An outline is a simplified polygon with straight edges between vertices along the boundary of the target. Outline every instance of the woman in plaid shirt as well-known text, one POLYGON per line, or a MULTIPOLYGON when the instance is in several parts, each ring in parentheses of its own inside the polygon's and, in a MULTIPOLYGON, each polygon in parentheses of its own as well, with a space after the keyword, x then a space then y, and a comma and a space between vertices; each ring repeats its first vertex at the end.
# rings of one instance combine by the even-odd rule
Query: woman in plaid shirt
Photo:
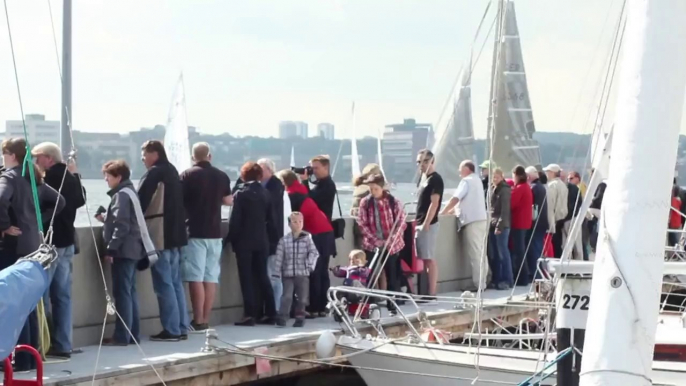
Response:
MULTIPOLYGON (((369 188, 371 194, 361 199, 357 222, 362 234, 362 246, 368 256, 367 260, 371 263, 376 248, 384 252, 375 264, 380 264, 388 252, 388 259, 383 267, 387 280, 387 291, 400 291, 400 280, 401 268, 399 254, 404 247, 403 235, 406 227, 405 216, 401 202, 384 189, 385 183, 384 177, 379 174, 372 174, 364 181, 369 188)), ((396 312, 389 304, 389 311, 396 312)))

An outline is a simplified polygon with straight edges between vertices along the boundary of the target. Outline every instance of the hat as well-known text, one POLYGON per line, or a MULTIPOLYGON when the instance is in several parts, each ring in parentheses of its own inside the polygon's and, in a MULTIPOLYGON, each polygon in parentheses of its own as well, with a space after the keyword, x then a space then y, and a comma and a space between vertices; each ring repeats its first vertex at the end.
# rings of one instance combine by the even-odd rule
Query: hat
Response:
POLYGON ((543 169, 543 171, 549 171, 557 173, 561 171, 561 167, 557 164, 549 164, 548 166, 543 169))
POLYGON ((536 174, 538 173, 538 169, 536 167, 532 166, 528 166, 525 170, 526 173, 529 174, 536 174))
POLYGON ((486 160, 480 164, 479 167, 482 169, 489 169, 489 168, 493 169, 497 168, 495 162, 491 162, 490 160, 486 160))

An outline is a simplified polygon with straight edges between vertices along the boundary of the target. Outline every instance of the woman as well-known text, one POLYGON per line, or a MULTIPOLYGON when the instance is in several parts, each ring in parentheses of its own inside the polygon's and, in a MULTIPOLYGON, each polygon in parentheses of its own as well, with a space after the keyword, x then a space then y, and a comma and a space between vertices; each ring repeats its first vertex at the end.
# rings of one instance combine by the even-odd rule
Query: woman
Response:
POLYGON ((276 323, 276 311, 273 291, 268 273, 269 235, 277 234, 271 204, 270 195, 260 183, 262 176, 262 168, 254 162, 249 161, 242 166, 240 175, 243 185, 234 193, 234 203, 229 222, 229 233, 228 238, 236 255, 240 283, 244 305, 244 318, 235 324, 239 326, 254 326, 258 323, 272 325, 276 323), (259 308, 262 303, 260 299, 264 299, 265 315, 261 320, 256 320, 260 314, 259 308))
MULTIPOLYGON (((401 268, 399 253, 404 247, 403 235, 406 227, 405 216, 401 202, 390 194, 385 188, 385 181, 383 176, 379 174, 374 174, 367 177, 365 183, 369 188, 370 194, 362 199, 360 203, 359 214, 357 221, 363 236, 362 246, 366 253, 368 262, 372 262, 377 248, 382 252, 376 260, 374 270, 380 264, 384 263, 384 258, 388 256, 383 268, 386 275, 387 287, 389 291, 400 292, 401 274, 401 268)), ((387 306, 391 312, 396 312, 390 301, 387 306)))
POLYGON ((331 256, 332 245, 334 242, 333 228, 326 216, 319 208, 313 199, 308 196, 307 188, 301 184, 297 175, 292 170, 284 170, 279 173, 279 178, 283 181, 291 203, 291 210, 302 212, 304 220, 304 230, 310 233, 320 256, 317 260, 315 271, 310 276, 310 303, 307 315, 308 318, 323 317, 327 315, 326 309, 327 303, 327 293, 330 286, 328 271, 329 259, 325 256, 331 256))
POLYGON ((116 318, 114 332, 112 338, 104 340, 104 344, 114 346, 125 346, 139 340, 139 314, 136 290, 136 278, 137 264, 145 254, 143 249, 141 233, 135 210, 137 195, 129 195, 124 189, 136 192, 134 185, 130 180, 130 168, 124 160, 113 160, 104 164, 102 170, 106 182, 110 190, 106 193, 112 198, 105 216, 99 215, 95 217, 103 223, 103 238, 106 249, 104 260, 111 265, 112 283, 116 309, 120 316, 116 318))
POLYGON ((370 194, 368 186, 364 183, 367 178, 371 175, 383 175, 383 174, 379 165, 374 163, 371 163, 366 165, 363 169, 361 174, 353 179, 353 188, 354 186, 352 207, 351 208, 350 213, 352 217, 357 217, 361 200, 365 197, 370 194))
POLYGON ((511 214, 510 210, 511 192, 510 186, 505 182, 502 169, 496 168, 493 172, 492 178, 491 195, 491 223, 489 235, 489 245, 491 245, 490 267, 492 271, 492 279, 490 287, 504 290, 512 288, 513 284, 513 280, 512 263, 508 245, 510 230, 510 218, 511 214))
POLYGON ((533 217, 533 194, 528 182, 528 178, 524 167, 518 165, 513 170, 513 178, 515 186, 511 193, 511 229, 512 247, 513 274, 517 281, 516 285, 528 285, 530 279, 535 273, 530 272, 527 263, 526 265, 527 234, 532 225, 533 217))

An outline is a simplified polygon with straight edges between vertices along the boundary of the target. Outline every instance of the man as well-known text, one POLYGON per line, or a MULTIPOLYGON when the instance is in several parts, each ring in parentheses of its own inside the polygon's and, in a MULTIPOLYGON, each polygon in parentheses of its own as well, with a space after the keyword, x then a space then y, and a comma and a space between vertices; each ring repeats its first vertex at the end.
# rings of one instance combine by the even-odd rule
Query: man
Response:
POLYGON ((331 222, 332 217, 336 193, 337 192, 336 185, 330 176, 330 161, 328 156, 320 155, 311 159, 310 163, 316 182, 311 184, 315 186, 310 186, 309 179, 307 172, 301 176, 305 186, 309 191, 309 196, 314 200, 317 205, 324 213, 331 222))
POLYGON ((225 173, 211 165, 211 159, 210 146, 205 141, 194 144, 192 151, 194 166, 182 173, 180 177, 183 189, 183 198, 189 233, 188 245, 183 250, 180 266, 182 280, 188 283, 193 312, 193 319, 190 323, 189 332, 203 332, 207 330, 220 273, 220 261, 222 250, 221 219, 221 205, 232 205, 230 179, 225 173))
POLYGON ((490 160, 486 160, 480 164, 482 165, 478 166, 480 167, 481 173, 481 179, 485 195, 486 193, 487 195, 489 188, 490 190, 489 181, 489 169, 493 169, 497 168, 496 164, 491 162, 490 160))
POLYGON ((442 200, 444 189, 444 183, 442 178, 439 173, 435 171, 434 160, 434 155, 429 149, 424 149, 419 152, 417 158, 417 164, 421 172, 425 177, 418 192, 418 198, 416 212, 415 245, 418 258, 422 259, 423 263, 427 270, 429 282, 429 298, 424 298, 427 300, 434 300, 437 293, 438 269, 435 258, 435 251, 439 229, 438 216, 442 200))
MULTIPOLYGON (((571 171, 568 176, 568 182, 573 184, 577 186, 580 192, 579 205, 583 204, 583 200, 585 197, 587 188, 586 184, 582 181, 579 173, 575 171, 571 171)), ((589 236, 589 231, 588 222, 587 218, 584 218, 581 230, 581 239, 583 260, 588 260, 589 236)))
POLYGON ((460 165, 460 175, 462 179, 442 214, 454 213, 457 217, 459 229, 458 237, 463 251, 463 255, 468 257, 471 264, 473 286, 472 291, 484 286, 488 271, 487 267, 482 273, 480 269, 484 242, 487 231, 487 217, 485 199, 482 182, 475 173, 475 164, 469 160, 465 160, 460 165))
MULTIPOLYGON (((562 249, 566 246, 571 235, 573 224, 578 215, 583 199, 581 195, 579 187, 575 184, 569 181, 566 185, 568 192, 567 214, 562 231, 562 249)), ((582 244, 582 238, 581 231, 580 229, 572 242, 572 259, 579 260, 583 260, 584 258, 582 244)))
POLYGON ((534 199, 533 215, 532 219, 533 223, 528 237, 530 244, 527 254, 527 265, 529 269, 529 282, 533 282, 537 275, 538 259, 543 257, 543 248, 546 234, 549 228, 548 213, 547 192, 546 185, 540 181, 540 173, 534 166, 530 166, 525 169, 530 183, 534 199))
POLYGON ((172 342, 187 338, 188 322, 185 295, 180 275, 180 264, 181 248, 187 245, 183 193, 178 171, 168 160, 163 144, 155 139, 144 143, 142 147, 142 160, 148 170, 140 180, 138 190, 141 206, 145 216, 150 236, 157 250, 161 251, 159 259, 151 268, 154 289, 157 296, 163 331, 151 337, 152 341, 167 341, 172 342))
MULTIPOLYGON (((52 243, 56 248, 58 255, 58 260, 50 267, 50 286, 46 294, 45 305, 52 318, 51 347, 47 356, 65 360, 70 358, 72 349, 72 306, 71 302, 72 262, 75 252, 75 229, 74 225, 77 209, 85 205, 85 201, 80 178, 70 172, 76 168, 73 163, 68 166, 63 162, 62 153, 58 145, 50 142, 44 142, 39 144, 32 149, 32 154, 37 165, 45 171, 44 182, 61 193, 65 200, 65 207, 54 216, 52 243)), ((44 228, 47 232, 50 225, 51 218, 43 218, 44 228)))
MULTIPOLYGON (((257 164, 262 167, 262 178, 261 183, 268 192, 270 196, 271 207, 273 213, 271 217, 275 222, 274 226, 269 229, 275 229, 278 233, 268 235, 269 239, 269 253, 268 262, 269 276, 272 283, 272 288, 274 291, 274 300, 278 312, 282 293, 282 288, 277 280, 272 276, 277 274, 273 271, 275 260, 276 249, 279 241, 284 235, 284 222, 286 222, 284 215, 284 201, 285 189, 282 181, 275 176, 275 164, 271 159, 265 158, 257 160, 257 164)), ((286 195, 286 200, 290 201, 286 195)), ((261 300, 258 304, 262 304, 261 300)))
MULTIPOLYGON (((589 213, 591 218, 588 222, 589 232, 589 240, 592 252, 595 253, 596 250, 597 240, 599 229, 599 225, 598 221, 601 215, 601 209, 605 191, 607 187, 606 183, 603 180, 598 186, 591 202, 589 209, 589 213)), ((591 176, 596 172, 593 168, 591 171, 591 176)))
POLYGON ((560 180, 561 173, 561 169, 559 165, 555 164, 551 164, 542 170, 546 173, 547 181, 547 194, 549 233, 553 234, 553 239, 552 241, 555 257, 560 258, 562 251, 562 232, 568 211, 568 190, 566 184, 560 180))

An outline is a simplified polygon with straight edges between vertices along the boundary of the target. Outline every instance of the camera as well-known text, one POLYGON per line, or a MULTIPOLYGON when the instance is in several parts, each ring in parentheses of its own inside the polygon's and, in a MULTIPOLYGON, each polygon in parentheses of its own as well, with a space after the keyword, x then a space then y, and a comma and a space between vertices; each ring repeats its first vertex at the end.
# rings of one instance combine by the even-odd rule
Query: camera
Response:
POLYGON ((313 170, 311 166, 305 166, 305 167, 298 168, 300 167, 291 167, 291 170, 295 173, 299 175, 304 175, 306 172, 308 176, 312 176, 313 174, 313 170))
POLYGON ((101 215, 105 213, 106 213, 107 210, 102 206, 99 206, 96 211, 95 214, 95 216, 101 215))

